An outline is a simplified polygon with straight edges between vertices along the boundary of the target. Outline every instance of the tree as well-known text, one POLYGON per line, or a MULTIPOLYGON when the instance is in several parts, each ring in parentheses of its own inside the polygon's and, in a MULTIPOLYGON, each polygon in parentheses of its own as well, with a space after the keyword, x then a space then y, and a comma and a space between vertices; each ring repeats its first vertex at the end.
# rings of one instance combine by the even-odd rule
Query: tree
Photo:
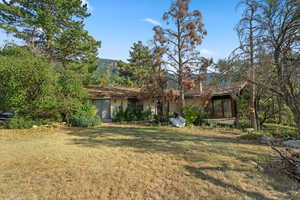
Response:
POLYGON ((46 57, 38 55, 24 47, 8 44, 0 52, 0 79, 2 80, 0 84, 0 110, 5 111, 18 111, 19 118, 38 120, 47 119, 59 121, 63 120, 73 125, 80 126, 95 125, 98 121, 96 114, 96 110, 89 102, 86 91, 83 86, 78 74, 72 71, 66 71, 58 72, 54 70, 55 66, 49 63, 46 57), (74 120, 76 124, 73 124, 74 120))
POLYGON ((142 41, 138 41, 138 42, 133 44, 133 47, 131 47, 130 56, 127 63, 120 61, 117 64, 119 76, 122 77, 122 85, 124 85, 130 87, 140 87, 138 88, 144 87, 148 80, 153 67, 153 55, 148 46, 143 45, 142 41))
POLYGON ((81 63, 89 63, 94 62, 97 54, 97 49, 101 43, 93 39, 84 28, 84 21, 89 15, 87 5, 83 4, 81 0, 33 0, 29 1, 25 0, 4 0, 0 2, 0 28, 25 42, 27 46, 47 56, 50 61, 58 61, 65 67, 69 62, 81 63))
POLYGON ((200 53, 197 48, 201 44, 204 37, 207 33, 202 22, 202 16, 200 11, 196 10, 191 12, 189 9, 190 0, 178 0, 172 3, 170 10, 165 13, 162 20, 166 21, 170 28, 163 28, 159 26, 154 27, 155 34, 154 41, 156 44, 156 51, 161 59, 157 59, 160 63, 155 65, 157 66, 164 65, 167 71, 175 76, 177 80, 180 93, 180 99, 181 107, 183 108, 185 104, 185 96, 184 98, 185 91, 195 87, 195 81, 197 80, 203 79, 203 76, 206 72, 209 62, 202 63, 204 61, 208 61, 200 57, 200 53))
POLYGON ((271 62, 273 73, 266 74, 265 79, 269 84, 265 85, 278 96, 282 98, 293 113, 295 122, 300 129, 300 47, 299 49, 300 41, 300 14, 299 1, 293 0, 277 0, 269 1, 265 0, 260 3, 261 11, 261 33, 264 38, 264 41, 268 48, 268 52, 272 58, 271 62))
POLYGON ((19 111, 19 114, 24 114, 36 118, 55 118, 55 111, 57 107, 56 103, 57 103, 55 96, 57 84, 56 78, 57 77, 51 65, 48 63, 46 59, 35 55, 35 54, 24 48, 11 45, 6 45, 0 52, 0 77, 1 81, 0 86, 0 110, 5 111, 10 111, 14 110, 19 111))
POLYGON ((167 113, 166 114, 165 108, 166 102, 171 100, 173 100, 169 98, 174 98, 174 94, 173 96, 171 90, 169 94, 166 90, 168 85, 168 75, 167 77, 168 71, 163 68, 162 61, 163 52, 161 48, 157 45, 154 50, 153 66, 151 75, 148 80, 147 85, 145 85, 142 89, 141 94, 139 98, 142 99, 150 99, 151 101, 156 103, 157 107, 159 107, 158 112, 159 121, 162 121, 167 113))
POLYGON ((257 114, 256 107, 257 87, 254 83, 256 80, 256 69, 257 65, 256 60, 257 49, 256 48, 258 44, 259 39, 259 28, 258 21, 260 20, 258 14, 259 4, 254 0, 244 0, 240 2, 240 6, 243 6, 243 13, 237 28, 238 35, 240 40, 240 49, 242 53, 241 56, 243 56, 245 60, 248 67, 249 75, 249 80, 251 80, 251 84, 250 107, 250 113, 251 127, 256 130, 258 129, 257 114))

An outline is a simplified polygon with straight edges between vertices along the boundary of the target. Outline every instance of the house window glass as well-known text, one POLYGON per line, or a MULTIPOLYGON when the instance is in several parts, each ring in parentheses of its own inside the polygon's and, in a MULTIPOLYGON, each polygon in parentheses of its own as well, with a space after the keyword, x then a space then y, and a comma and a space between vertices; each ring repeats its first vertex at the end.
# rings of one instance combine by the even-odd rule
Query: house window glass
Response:
POLYGON ((223 116, 223 104, 221 99, 219 100, 214 100, 214 113, 215 117, 220 118, 224 117, 223 116))
POLYGON ((97 114, 101 117, 102 120, 110 119, 111 117, 111 101, 109 100, 96 100, 92 102, 95 106, 97 110, 97 114))
POLYGON ((128 110, 132 112, 142 112, 143 110, 143 104, 142 104, 136 99, 129 99, 128 102, 128 110))
POLYGON ((231 118, 232 116, 232 110, 231 99, 226 99, 222 100, 224 101, 224 114, 225 116, 223 117, 227 118, 231 118))

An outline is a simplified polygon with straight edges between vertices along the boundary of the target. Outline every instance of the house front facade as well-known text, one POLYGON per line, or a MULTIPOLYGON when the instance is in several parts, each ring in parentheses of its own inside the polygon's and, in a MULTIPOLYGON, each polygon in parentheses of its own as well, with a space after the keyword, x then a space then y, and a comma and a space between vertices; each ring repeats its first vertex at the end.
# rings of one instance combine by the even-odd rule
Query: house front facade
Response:
MULTIPOLYGON (((165 105, 160 105, 152 100, 145 98, 140 98, 141 94, 141 89, 135 88, 116 87, 108 88, 97 86, 88 86, 87 90, 89 98, 96 107, 98 111, 98 114, 104 122, 110 122, 120 109, 126 110, 128 108, 134 108, 141 112, 146 111, 150 111, 155 114, 158 114, 161 106, 165 106, 165 110, 169 113, 180 112, 180 107, 177 103, 171 102, 166 102, 165 105)), ((241 82, 237 83, 226 84, 215 86, 207 86, 201 89, 197 88, 193 90, 186 92, 185 97, 187 105, 192 105, 196 107, 204 107, 211 120, 230 119, 235 120, 238 112, 237 106, 237 102, 240 94, 247 84, 246 82, 241 82), (204 95, 210 97, 204 105, 202 101, 204 95)))

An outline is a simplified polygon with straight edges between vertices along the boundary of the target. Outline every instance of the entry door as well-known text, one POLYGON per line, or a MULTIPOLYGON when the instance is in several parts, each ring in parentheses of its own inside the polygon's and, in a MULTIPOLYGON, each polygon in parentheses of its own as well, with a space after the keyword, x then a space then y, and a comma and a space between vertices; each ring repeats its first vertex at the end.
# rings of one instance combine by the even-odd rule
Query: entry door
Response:
POLYGON ((98 111, 98 114, 102 120, 110 120, 111 118, 111 101, 109 100, 97 100, 92 103, 96 106, 96 107, 98 111))

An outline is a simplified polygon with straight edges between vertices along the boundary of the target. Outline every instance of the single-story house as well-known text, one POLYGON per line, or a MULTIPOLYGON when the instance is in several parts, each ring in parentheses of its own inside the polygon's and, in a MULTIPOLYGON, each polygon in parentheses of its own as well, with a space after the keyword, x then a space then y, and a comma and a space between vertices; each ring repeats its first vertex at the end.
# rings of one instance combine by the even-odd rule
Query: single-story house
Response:
MULTIPOLYGON (((118 87, 108 88, 97 86, 88 86, 87 89, 89 98, 96 107, 99 115, 103 121, 111 121, 120 108, 124 110, 129 107, 133 107, 141 111, 150 111, 157 114, 158 113, 159 105, 151 100, 144 98, 140 98, 141 94, 141 89, 137 88, 132 88, 118 87)), ((237 103, 238 97, 247 84, 247 82, 236 82, 238 83, 233 83, 214 86, 200 86, 192 90, 185 93, 186 104, 198 106, 201 97, 209 95, 209 99, 205 105, 205 109, 208 113, 210 119, 235 119, 237 116, 237 103)), ((169 113, 179 112, 179 105, 174 102, 168 102, 166 106, 169 113)))

